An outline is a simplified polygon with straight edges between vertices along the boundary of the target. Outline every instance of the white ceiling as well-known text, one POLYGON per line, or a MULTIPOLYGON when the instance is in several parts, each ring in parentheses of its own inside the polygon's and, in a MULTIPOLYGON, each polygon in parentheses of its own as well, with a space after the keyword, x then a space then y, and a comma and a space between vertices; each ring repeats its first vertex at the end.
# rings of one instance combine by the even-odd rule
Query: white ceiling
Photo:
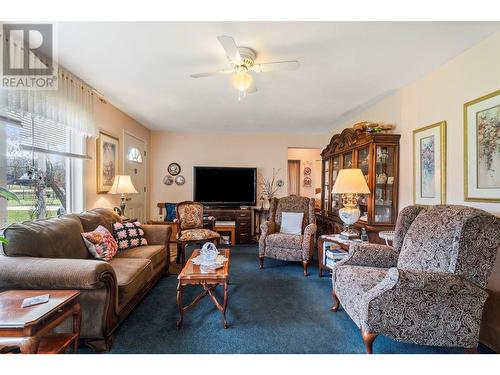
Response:
POLYGON ((251 22, 133 23, 59 23, 58 28, 58 51, 60 63, 94 87, 116 106, 151 129, 179 131, 309 132, 328 132, 339 117, 423 75, 500 29, 500 23, 472 22, 398 22, 251 22), (298 70, 258 74, 255 79, 258 91, 239 102, 228 75, 198 79, 189 78, 189 74, 228 68, 229 64, 222 48, 216 39, 217 35, 229 35, 234 37, 238 45, 250 47, 258 52, 257 62, 298 59, 301 65, 298 70))

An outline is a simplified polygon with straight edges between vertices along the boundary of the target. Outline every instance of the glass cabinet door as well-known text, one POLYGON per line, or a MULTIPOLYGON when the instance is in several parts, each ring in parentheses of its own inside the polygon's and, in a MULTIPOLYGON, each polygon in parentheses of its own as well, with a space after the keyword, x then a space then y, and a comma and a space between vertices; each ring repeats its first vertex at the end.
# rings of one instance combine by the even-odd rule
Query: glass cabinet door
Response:
POLYGON ((393 191, 395 171, 395 146, 380 146, 376 145, 376 163, 375 180, 376 180, 374 196, 375 210, 374 217, 375 223, 391 223, 393 220, 393 191))
MULTIPOLYGON (((340 158, 341 157, 337 156, 332 159, 332 186, 334 185, 338 175, 340 169, 340 158)), ((341 195, 337 194, 332 194, 332 209, 337 210, 342 207, 341 206, 341 195)))
MULTIPOLYGON (((369 172, 369 147, 358 150, 357 164, 357 168, 361 169, 365 179, 368 184, 369 172)), ((361 195, 358 201, 358 203, 361 213, 360 219, 358 220, 364 221, 368 221, 368 195, 361 195)))
POLYGON ((323 191, 323 195, 322 209, 325 211, 329 211, 329 206, 330 188, 329 184, 330 180, 330 160, 324 160, 323 163, 323 188, 322 186, 323 191))
POLYGON ((353 167, 353 153, 352 151, 345 154, 343 154, 343 164, 342 169, 354 168, 353 167))

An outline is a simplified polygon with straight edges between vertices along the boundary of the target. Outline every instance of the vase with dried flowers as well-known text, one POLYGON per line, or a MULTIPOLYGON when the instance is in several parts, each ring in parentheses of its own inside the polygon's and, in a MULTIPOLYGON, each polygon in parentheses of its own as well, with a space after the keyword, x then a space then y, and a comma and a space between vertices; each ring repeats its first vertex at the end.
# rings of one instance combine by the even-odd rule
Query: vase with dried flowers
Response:
POLYGON ((280 169, 273 169, 273 173, 271 178, 265 177, 261 181, 260 185, 263 197, 268 200, 269 204, 279 191, 283 185, 282 180, 278 179, 278 174, 279 176, 280 169))

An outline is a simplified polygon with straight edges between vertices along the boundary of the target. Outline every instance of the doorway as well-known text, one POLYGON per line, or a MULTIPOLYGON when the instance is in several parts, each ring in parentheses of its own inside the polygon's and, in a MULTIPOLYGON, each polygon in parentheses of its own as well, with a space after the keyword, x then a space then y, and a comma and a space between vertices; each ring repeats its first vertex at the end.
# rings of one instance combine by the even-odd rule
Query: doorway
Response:
POLYGON ((125 131, 124 132, 124 145, 123 150, 124 154, 123 161, 124 159, 123 173, 130 176, 133 184, 138 193, 139 194, 131 194, 127 196, 126 212, 125 215, 133 219, 136 219, 141 222, 146 222, 146 187, 147 183, 146 168, 146 142, 143 140, 125 131))
POLYGON ((321 193, 321 148, 294 148, 288 148, 288 194, 294 194, 310 198, 315 198, 319 204, 321 193))

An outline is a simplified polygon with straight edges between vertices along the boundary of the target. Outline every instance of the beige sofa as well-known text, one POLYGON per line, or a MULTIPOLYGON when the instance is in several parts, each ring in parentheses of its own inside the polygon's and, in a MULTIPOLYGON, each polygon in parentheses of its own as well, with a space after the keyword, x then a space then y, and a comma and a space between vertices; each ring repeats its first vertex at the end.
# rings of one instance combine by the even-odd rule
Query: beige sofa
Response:
POLYGON ((102 225, 112 232, 112 224, 121 220, 111 209, 94 209, 78 214, 70 214, 55 218, 39 220, 10 225, 3 232, 9 243, 3 247, 3 253, 0 257, 0 290, 19 289, 76 289, 81 291, 80 300, 82 307, 81 339, 97 352, 110 350, 112 343, 112 333, 142 298, 163 275, 167 275, 170 260, 168 243, 171 232, 170 226, 158 225, 143 225, 148 245, 121 251, 109 262, 94 259, 89 253, 80 233, 94 230, 98 225, 102 225))

